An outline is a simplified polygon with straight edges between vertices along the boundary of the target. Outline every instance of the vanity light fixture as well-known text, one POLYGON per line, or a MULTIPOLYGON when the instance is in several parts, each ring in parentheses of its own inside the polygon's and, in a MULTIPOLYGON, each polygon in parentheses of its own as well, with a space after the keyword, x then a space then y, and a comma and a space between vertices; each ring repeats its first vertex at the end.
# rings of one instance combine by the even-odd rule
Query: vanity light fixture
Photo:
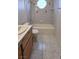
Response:
POLYGON ((45 8, 47 4, 47 1, 45 0, 38 0, 37 3, 37 5, 36 6, 41 9, 45 8))

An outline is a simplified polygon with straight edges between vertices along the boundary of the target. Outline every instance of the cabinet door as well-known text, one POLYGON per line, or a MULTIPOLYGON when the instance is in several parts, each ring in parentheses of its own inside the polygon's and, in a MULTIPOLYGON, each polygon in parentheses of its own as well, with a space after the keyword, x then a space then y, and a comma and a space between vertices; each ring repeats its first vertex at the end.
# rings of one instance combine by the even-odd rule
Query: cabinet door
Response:
POLYGON ((30 29, 26 34, 22 40, 22 47, 24 50, 29 40, 32 35, 32 30, 30 29))
POLYGON ((23 58, 26 59, 30 59, 30 57, 32 46, 32 36, 29 40, 27 45, 24 50, 23 55, 24 53, 23 58))
POLYGON ((20 46, 18 49, 18 59, 22 59, 22 51, 20 46))

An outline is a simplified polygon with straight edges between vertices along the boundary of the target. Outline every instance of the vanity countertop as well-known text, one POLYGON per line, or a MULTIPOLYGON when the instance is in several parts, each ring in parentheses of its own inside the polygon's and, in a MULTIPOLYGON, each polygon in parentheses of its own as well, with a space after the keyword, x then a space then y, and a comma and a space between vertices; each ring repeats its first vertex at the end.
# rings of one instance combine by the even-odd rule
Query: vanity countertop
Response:
POLYGON ((28 25, 28 27, 23 33, 18 35, 18 44, 19 44, 21 40, 22 40, 25 35, 29 30, 32 26, 33 25, 28 25))

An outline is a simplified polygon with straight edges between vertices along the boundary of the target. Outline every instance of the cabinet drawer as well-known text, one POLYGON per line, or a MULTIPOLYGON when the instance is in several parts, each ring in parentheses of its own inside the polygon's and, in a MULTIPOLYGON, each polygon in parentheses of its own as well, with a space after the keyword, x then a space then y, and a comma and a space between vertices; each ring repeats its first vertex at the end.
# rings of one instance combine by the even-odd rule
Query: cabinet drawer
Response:
POLYGON ((24 49, 27 44, 27 43, 29 40, 29 39, 32 35, 32 30, 30 29, 26 34, 22 40, 22 48, 24 49))

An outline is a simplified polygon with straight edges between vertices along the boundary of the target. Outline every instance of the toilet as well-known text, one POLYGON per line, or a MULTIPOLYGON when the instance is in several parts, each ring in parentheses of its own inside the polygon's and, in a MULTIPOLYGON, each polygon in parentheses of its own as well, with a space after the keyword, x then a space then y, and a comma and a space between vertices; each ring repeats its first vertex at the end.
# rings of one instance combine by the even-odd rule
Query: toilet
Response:
POLYGON ((33 28, 32 30, 33 36, 33 40, 36 41, 37 41, 37 37, 39 32, 38 29, 33 28))

